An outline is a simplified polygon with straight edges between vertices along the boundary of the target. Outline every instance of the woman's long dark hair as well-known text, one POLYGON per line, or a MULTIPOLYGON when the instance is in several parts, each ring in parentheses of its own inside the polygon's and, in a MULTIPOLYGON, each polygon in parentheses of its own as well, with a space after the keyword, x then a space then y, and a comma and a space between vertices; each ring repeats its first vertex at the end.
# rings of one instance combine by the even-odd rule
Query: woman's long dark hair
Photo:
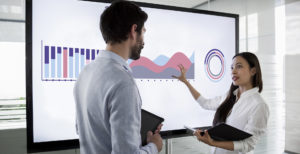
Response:
MULTIPOLYGON (((236 100, 236 96, 232 93, 239 87, 232 84, 234 83, 232 83, 228 94, 226 98, 223 103, 219 106, 215 114, 213 122, 213 126, 214 126, 220 123, 225 122, 229 113, 232 109, 234 105, 236 100)), ((252 84, 253 87, 257 87, 259 88, 259 92, 261 92, 263 88, 262 75, 260 66, 259 61, 255 54, 248 52, 243 52, 235 55, 232 59, 239 56, 245 59, 248 63, 250 67, 251 68, 249 69, 254 68, 256 69, 256 73, 253 77, 252 84)))

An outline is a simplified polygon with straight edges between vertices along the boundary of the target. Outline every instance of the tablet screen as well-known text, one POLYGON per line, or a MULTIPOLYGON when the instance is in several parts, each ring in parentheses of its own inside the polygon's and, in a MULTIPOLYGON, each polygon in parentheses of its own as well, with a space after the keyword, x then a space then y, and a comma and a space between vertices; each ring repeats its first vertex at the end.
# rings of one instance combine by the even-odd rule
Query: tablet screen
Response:
POLYGON ((154 132, 157 128, 159 125, 160 124, 164 121, 164 119, 147 111, 142 109, 141 120, 141 132, 142 144, 143 146, 147 144, 147 132, 150 131, 154 132))

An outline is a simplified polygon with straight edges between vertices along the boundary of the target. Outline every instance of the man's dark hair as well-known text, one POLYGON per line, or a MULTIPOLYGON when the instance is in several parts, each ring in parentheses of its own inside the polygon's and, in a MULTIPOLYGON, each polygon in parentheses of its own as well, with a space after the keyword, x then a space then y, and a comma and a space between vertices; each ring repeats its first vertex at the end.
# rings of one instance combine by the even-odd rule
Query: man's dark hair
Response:
POLYGON ((140 35, 144 24, 148 17, 147 13, 144 12, 140 7, 135 4, 131 2, 125 1, 114 1, 109 7, 105 9, 101 16, 100 23, 100 29, 103 37, 106 43, 112 43, 110 44, 119 43, 128 39, 128 35, 131 30, 132 25, 134 24, 138 25, 137 26, 136 30, 140 35))

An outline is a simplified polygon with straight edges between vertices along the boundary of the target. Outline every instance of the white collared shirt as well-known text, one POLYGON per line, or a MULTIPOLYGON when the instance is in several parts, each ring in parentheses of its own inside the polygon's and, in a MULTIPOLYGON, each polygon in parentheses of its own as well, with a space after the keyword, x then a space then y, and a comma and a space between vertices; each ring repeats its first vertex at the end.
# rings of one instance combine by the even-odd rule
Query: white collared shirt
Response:
POLYGON ((80 153, 83 154, 151 154, 157 154, 158 152, 156 145, 154 143, 150 143, 145 146, 141 146, 141 137, 140 133, 141 125, 141 109, 142 101, 140 97, 138 89, 131 74, 131 70, 126 61, 118 55, 109 51, 101 51, 96 59, 82 70, 74 88, 74 94, 76 105, 76 121, 77 131, 79 135, 80 147, 80 153))
MULTIPOLYGON (((215 154, 245 154, 245 153, 249 154, 253 153, 253 150, 258 140, 262 134, 266 131, 267 127, 268 120, 269 114, 269 110, 268 106, 263 99, 259 93, 257 87, 256 87, 243 92, 238 100, 234 105, 231 112, 228 116, 225 123, 232 126, 249 133, 253 135, 253 136, 243 140, 239 141, 233 141, 234 147, 234 151, 231 151, 219 148, 213 148, 212 152, 215 154)), ((210 110, 217 110, 218 106, 227 98, 227 93, 223 96, 216 97, 212 99, 207 99, 202 96, 198 97, 197 102, 204 108, 210 110)), ((237 88, 233 93, 237 95, 237 88)))

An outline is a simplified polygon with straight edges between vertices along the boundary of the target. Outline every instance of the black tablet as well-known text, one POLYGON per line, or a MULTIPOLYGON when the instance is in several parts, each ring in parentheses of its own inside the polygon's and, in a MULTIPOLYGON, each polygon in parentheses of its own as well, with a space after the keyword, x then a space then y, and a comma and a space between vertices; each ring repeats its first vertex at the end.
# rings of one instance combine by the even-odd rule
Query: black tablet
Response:
POLYGON ((244 131, 238 129, 232 126, 228 125, 224 123, 222 123, 220 124, 209 129, 208 128, 208 132, 212 139, 219 141, 236 141, 245 139, 252 136, 252 135, 244 131))
POLYGON ((148 131, 152 131, 154 133, 157 128, 164 120, 164 119, 143 109, 142 108, 141 115, 141 129, 140 134, 141 132, 142 146, 143 146, 147 144, 147 133, 148 131))

